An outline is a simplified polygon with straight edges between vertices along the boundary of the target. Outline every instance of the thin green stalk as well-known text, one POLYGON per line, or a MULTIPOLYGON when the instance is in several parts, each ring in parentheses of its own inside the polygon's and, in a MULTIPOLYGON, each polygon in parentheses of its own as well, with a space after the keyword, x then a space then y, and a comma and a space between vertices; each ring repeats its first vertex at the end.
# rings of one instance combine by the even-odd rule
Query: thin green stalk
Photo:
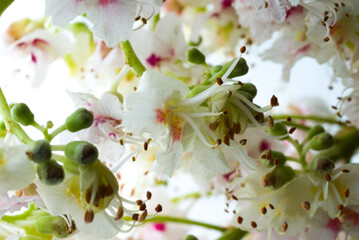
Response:
POLYGON ((23 143, 28 144, 32 142, 33 141, 25 132, 18 123, 13 120, 11 116, 10 109, 7 102, 2 90, 0 86, 0 111, 2 116, 5 123, 6 129, 9 132, 13 134, 23 143))
POLYGON ((314 115, 298 115, 284 114, 281 114, 277 115, 272 115, 273 119, 276 120, 287 119, 289 115, 292 119, 306 120, 310 120, 313 121, 326 123, 333 124, 345 124, 345 122, 341 122, 336 119, 335 117, 331 117, 331 118, 314 115))
POLYGON ((287 140, 295 147, 298 153, 299 157, 300 163, 303 167, 304 170, 307 164, 305 157, 305 153, 303 151, 303 146, 300 144, 299 144, 297 140, 295 140, 289 136, 285 139, 287 140))
POLYGON ((15 1, 13 0, 0 0, 0 17, 6 9, 15 1))
POLYGON ((122 49, 125 56, 127 62, 134 70, 139 77, 147 70, 138 58, 132 47, 130 42, 128 40, 124 42, 120 42, 120 45, 122 49))
POLYGON ((64 151, 66 146, 67 145, 51 145, 51 150, 54 151, 64 151))
POLYGON ((50 141, 60 133, 66 130, 66 127, 64 123, 63 125, 62 125, 56 129, 49 135, 49 139, 46 140, 50 141))
POLYGON ((154 222, 168 222, 184 224, 190 225, 194 225, 204 227, 210 229, 216 230, 221 232, 225 232, 226 230, 226 228, 210 224, 192 220, 187 219, 183 218, 169 216, 165 216, 161 215, 162 216, 157 216, 150 219, 145 220, 145 223, 154 222))

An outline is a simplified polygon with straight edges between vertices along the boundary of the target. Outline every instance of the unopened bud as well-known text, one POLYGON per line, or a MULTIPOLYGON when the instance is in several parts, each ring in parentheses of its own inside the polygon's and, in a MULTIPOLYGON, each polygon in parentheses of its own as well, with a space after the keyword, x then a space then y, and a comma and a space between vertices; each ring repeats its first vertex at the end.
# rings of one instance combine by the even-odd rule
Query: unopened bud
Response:
POLYGON ((199 50, 196 48, 192 48, 187 51, 186 56, 187 60, 191 63, 199 65, 206 64, 205 57, 203 53, 199 50))
POLYGON ((66 129, 70 131, 71 132, 76 132, 83 129, 90 127, 92 125, 94 118, 91 112, 84 108, 79 108, 67 118, 65 123, 66 129))
POLYGON ((47 140, 43 139, 45 140, 41 140, 35 141, 30 144, 28 149, 26 153, 29 159, 37 163, 43 163, 49 160, 50 160, 51 156, 52 156, 51 147, 50 143, 47 140))
POLYGON ((272 136, 282 136, 287 134, 287 130, 286 126, 282 123, 278 122, 273 124, 273 128, 269 129, 269 134, 272 136))
POLYGON ((64 179, 64 171, 61 165, 60 165, 54 160, 50 160, 46 162, 38 165, 37 169, 37 173, 39 178, 41 182, 47 185, 55 185, 61 183, 64 179))
POLYGON ((295 176, 293 169, 288 166, 276 166, 272 171, 268 173, 263 177, 262 182, 263 186, 268 187, 273 187, 271 188, 277 189, 293 179, 295 176))
POLYGON ((11 117, 17 122, 25 126, 26 126, 30 125, 34 123, 34 115, 29 108, 25 103, 17 103, 19 104, 14 104, 14 105, 11 109, 11 117))
POLYGON ((41 216, 35 223, 35 228, 38 233, 50 234, 58 238, 65 238, 69 236, 75 229, 72 228, 68 226, 66 222, 62 217, 58 216, 41 216))
POLYGON ((198 240, 198 238, 193 235, 189 234, 191 235, 187 235, 184 240, 198 240))
POLYGON ((333 136, 328 133, 324 132, 325 133, 321 133, 315 136, 311 139, 310 144, 311 149, 318 151, 327 149, 334 145, 334 140, 333 136))
POLYGON ((285 155, 281 152, 269 150, 266 150, 262 152, 261 157, 269 161, 271 166, 276 165, 284 165, 286 161, 286 159, 285 155))
POLYGON ((65 148, 65 156, 71 160, 78 164, 84 165, 88 165, 92 163, 97 160, 98 156, 98 152, 97 148, 93 145, 85 141, 74 141, 69 143, 68 143, 65 148))
MULTIPOLYGON (((242 76, 246 74, 247 74, 249 69, 245 59, 244 58, 240 58, 238 62, 231 73, 229 74, 228 78, 232 78, 242 76)), ((235 60, 236 59, 234 59, 223 66, 222 71, 223 74, 228 70, 235 60)))

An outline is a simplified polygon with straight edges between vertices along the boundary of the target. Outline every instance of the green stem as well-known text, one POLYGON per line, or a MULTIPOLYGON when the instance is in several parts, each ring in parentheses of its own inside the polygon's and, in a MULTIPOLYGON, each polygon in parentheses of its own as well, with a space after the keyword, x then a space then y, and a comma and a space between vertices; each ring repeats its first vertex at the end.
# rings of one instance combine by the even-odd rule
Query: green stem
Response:
POLYGON ((286 160, 291 161, 292 161, 296 162, 301 163, 300 159, 298 158, 293 157, 289 156, 285 156, 286 160))
POLYGON ((66 146, 67 145, 51 145, 51 150, 54 151, 64 151, 66 146))
POLYGON ((192 199, 196 199, 201 197, 201 194, 198 192, 193 192, 195 193, 190 193, 183 196, 181 196, 171 199, 172 202, 175 203, 175 204, 187 199, 194 198, 192 199))
POLYGON ((52 158, 59 162, 64 163, 66 159, 66 157, 61 155, 55 154, 53 152, 52 157, 52 158))
POLYGON ((281 114, 277 115, 272 115, 272 116, 274 120, 287 119, 289 115, 292 119, 309 120, 318 122, 322 122, 332 124, 345 124, 345 122, 341 122, 339 121, 334 117, 331 118, 318 116, 316 115, 298 115, 284 114, 281 114))
POLYGON ((50 141, 60 133, 66 130, 66 127, 64 123, 63 125, 62 125, 56 129, 49 135, 49 139, 46 140, 50 141))
POLYGON ((1 0, 0 3, 0 17, 6 9, 15 1, 13 0, 1 0))
POLYGON ((128 40, 124 42, 120 42, 120 45, 122 49, 125 56, 127 62, 134 70, 139 77, 147 70, 138 58, 131 45, 129 41, 128 40))
POLYGON ((25 132, 18 123, 17 123, 12 119, 9 106, 3 93, 2 89, 0 87, 0 111, 4 121, 5 122, 6 130, 11 133, 15 135, 22 143, 28 144, 32 142, 33 141, 25 132))
POLYGON ((298 153, 299 157, 300 163, 303 167, 304 170, 307 164, 305 157, 305 153, 303 151, 303 146, 300 144, 299 144, 297 140, 295 140, 289 136, 285 139, 287 140, 295 147, 298 153))
POLYGON ((168 222, 184 224, 193 225, 204 227, 210 229, 216 230, 222 232, 226 231, 226 228, 210 224, 192 220, 187 219, 183 218, 174 217, 170 216, 164 216, 160 215, 162 216, 157 216, 147 220, 145 220, 145 223, 154 222, 168 222))

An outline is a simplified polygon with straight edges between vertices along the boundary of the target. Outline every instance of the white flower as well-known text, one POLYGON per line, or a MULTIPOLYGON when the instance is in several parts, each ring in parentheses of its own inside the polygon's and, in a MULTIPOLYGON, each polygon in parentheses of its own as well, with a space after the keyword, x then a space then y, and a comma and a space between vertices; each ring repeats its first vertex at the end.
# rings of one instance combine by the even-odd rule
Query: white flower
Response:
POLYGON ((125 41, 130 37, 136 17, 138 16, 145 22, 157 13, 162 4, 162 0, 86 0, 88 1, 80 0, 47 0, 45 12, 48 15, 52 16, 54 24, 64 26, 78 15, 86 14, 86 16, 92 24, 91 29, 94 33, 97 36, 104 40, 109 47, 114 47, 121 41, 125 41))

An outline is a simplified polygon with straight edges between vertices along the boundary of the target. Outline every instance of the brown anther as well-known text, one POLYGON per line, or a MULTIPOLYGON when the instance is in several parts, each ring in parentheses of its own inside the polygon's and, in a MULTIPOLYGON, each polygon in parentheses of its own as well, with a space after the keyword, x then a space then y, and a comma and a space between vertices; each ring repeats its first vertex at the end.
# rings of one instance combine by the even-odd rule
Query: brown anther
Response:
POLYGON ((136 91, 137 89, 137 87, 133 87, 133 90, 136 91))
POLYGON ((224 212, 228 213, 230 212, 226 209, 224 209, 224 212))
POLYGON ((155 209, 155 211, 159 213, 160 212, 162 212, 162 206, 159 204, 158 204, 155 209))
POLYGON ((134 213, 132 216, 132 220, 134 221, 138 221, 139 217, 139 214, 138 213, 134 213))
POLYGON ((328 182, 331 181, 331 177, 329 173, 328 173, 324 175, 324 179, 328 182))
POLYGON ((347 125, 348 124, 349 124, 353 123, 349 120, 346 120, 347 125))
POLYGON ((336 114, 340 119, 342 116, 338 111, 336 114))
POLYGON ((229 203, 227 201, 226 206, 229 207, 229 203))
POLYGON ((261 210, 261 212, 264 216, 267 212, 267 211, 266 207, 262 207, 261 210))
POLYGON ((123 139, 120 139, 119 141, 120 145, 122 145, 123 147, 124 143, 123 139))
POLYGON ((137 200, 136 203, 139 207, 143 202, 142 200, 137 200))
POLYGON ((335 106, 331 106, 332 109, 336 110, 339 109, 335 106))
POLYGON ((136 161, 136 157, 134 155, 132 158, 133 163, 134 162, 136 161))
POLYGON ((223 142, 228 146, 230 146, 230 139, 228 135, 225 135, 223 139, 223 142))
MULTIPOLYGON (((228 110, 225 109, 222 111, 223 115, 228 115, 228 110)), ((229 127, 229 120, 227 124, 228 124, 229 127)), ((227 119, 228 121, 228 118, 227 119)))
POLYGON ((146 205, 147 204, 143 203, 139 206, 139 210, 142 211, 146 210, 146 205))
POLYGON ((120 220, 124 215, 124 211, 122 206, 120 206, 117 211, 116 215, 115 220, 120 220))
POLYGON ((264 4, 264 8, 268 8, 269 5, 267 1, 265 1, 264 4))
POLYGON ((144 172, 145 177, 149 172, 148 170, 144 172))
POLYGON ((271 149, 268 149, 266 156, 266 160, 271 160, 272 158, 272 153, 271 149))
POLYGON ((345 3, 342 2, 341 5, 343 7, 347 6, 345 4, 345 3))
POLYGON ((344 205, 343 204, 339 204, 337 207, 337 210, 341 211, 344 207, 344 205))
POLYGON ((349 13, 345 13, 345 15, 348 19, 350 17, 349 13))
POLYGON ((273 165, 275 165, 275 166, 279 164, 279 159, 277 158, 276 157, 273 161, 273 165))
POLYGON ((292 120, 292 119, 289 115, 286 120, 288 121, 286 122, 291 122, 292 120))
POLYGON ((221 145, 222 141, 221 139, 217 139, 216 141, 217 145, 221 145))
POLYGON ((239 84, 237 85, 243 86, 243 83, 240 81, 236 82, 239 84))
POLYGON ((310 209, 310 203, 307 201, 305 201, 301 203, 301 207, 306 211, 309 211, 310 209))
POLYGON ((321 24, 325 27, 326 27, 326 23, 323 21, 321 21, 321 24))
POLYGON ((273 205, 272 204, 268 204, 269 208, 273 210, 275 209, 273 205))
POLYGON ((344 173, 348 173, 351 172, 347 169, 342 169, 341 171, 344 173))
POLYGON ((89 209, 90 210, 86 210, 84 216, 84 221, 85 223, 89 223, 93 222, 94 218, 94 214, 93 210, 89 209))
POLYGON ((239 142, 240 144, 244 146, 245 144, 246 146, 247 140, 248 139, 241 139, 239 142))
POLYGON ((147 151, 148 149, 148 142, 144 142, 144 150, 147 151))
POLYGON ((223 84, 223 80, 221 78, 217 78, 216 81, 218 85, 222 85, 223 84))
POLYGON ((328 11, 324 11, 324 14, 325 16, 329 14, 329 12, 328 11))
POLYGON ((145 18, 141 18, 141 20, 143 24, 147 24, 147 19, 145 18))
POLYGON ((237 219, 238 224, 242 224, 243 220, 244 219, 240 216, 238 216, 237 219))
POLYGON ((349 102, 353 99, 350 97, 346 100, 349 102))
POLYGON ((146 196, 147 199, 150 200, 152 196, 152 193, 149 191, 147 191, 146 196))
POLYGON ((348 198, 350 194, 349 188, 348 187, 344 193, 345 198, 348 198))
POLYGON ((234 195, 232 195, 232 197, 234 200, 238 200, 238 198, 234 195))
POLYGON ((339 7, 339 4, 338 3, 334 3, 335 6, 338 7, 339 7))
POLYGON ((255 221, 251 221, 251 224, 252 228, 256 228, 257 226, 256 222, 255 221))
POLYGON ((285 232, 286 232, 286 231, 288 228, 288 223, 286 222, 284 222, 282 226, 282 231, 285 232))
POLYGON ((240 49, 240 51, 243 55, 245 53, 246 49, 245 45, 244 47, 243 45, 240 49))
POLYGON ((329 86, 328 88, 329 90, 333 90, 333 86, 329 86))
POLYGON ((116 176, 118 180, 121 180, 121 176, 120 173, 116 173, 116 176))
POLYGON ((141 16, 138 16, 133 20, 137 21, 141 19, 141 16))
POLYGON ((273 95, 270 101, 270 104, 272 107, 279 106, 278 98, 274 95, 273 95))
POLYGON ((325 16, 323 20, 325 23, 329 18, 329 16, 325 16))
POLYGON ((294 127, 290 128, 288 132, 290 133, 288 134, 293 134, 296 129, 297 128, 294 127))
POLYGON ((337 13, 338 12, 338 8, 334 8, 335 12, 337 13))
POLYGON ((345 221, 345 217, 346 215, 345 214, 341 214, 338 219, 339 221, 339 222, 343 223, 345 221))
POLYGON ((141 222, 143 222, 146 218, 148 214, 146 209, 140 216, 138 221, 141 222))
POLYGON ((268 117, 268 124, 270 129, 272 129, 274 125, 274 120, 272 116, 270 114, 268 117))
POLYGON ((228 97, 229 99, 232 95, 233 94, 232 91, 229 91, 228 93, 228 97))
POLYGON ((323 40, 323 42, 328 42, 330 40, 329 37, 325 37, 323 40))

